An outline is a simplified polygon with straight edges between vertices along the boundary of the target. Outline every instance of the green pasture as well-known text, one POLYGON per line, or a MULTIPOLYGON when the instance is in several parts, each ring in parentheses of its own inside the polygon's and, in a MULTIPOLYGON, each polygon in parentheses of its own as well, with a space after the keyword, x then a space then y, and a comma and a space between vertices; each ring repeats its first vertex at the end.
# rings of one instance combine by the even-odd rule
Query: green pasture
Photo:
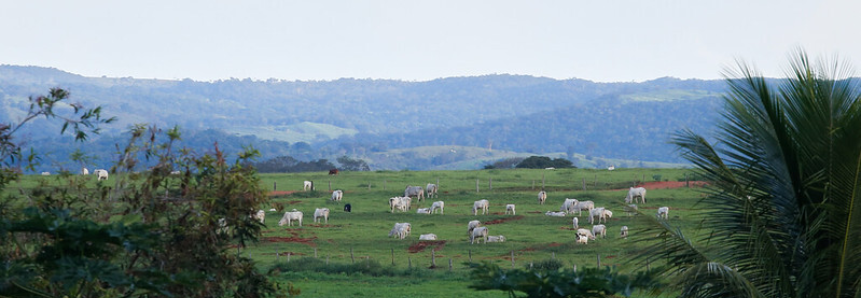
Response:
MULTIPOLYGON (((303 291, 302 297, 437 297, 463 294, 472 297, 504 297, 502 292, 480 292, 469 289, 467 263, 485 261, 509 268, 522 268, 553 257, 567 266, 595 267, 600 259, 601 266, 614 266, 623 271, 639 270, 643 266, 630 260, 642 244, 619 236, 620 226, 627 225, 632 235, 639 231, 635 217, 626 215, 622 208, 628 187, 657 181, 683 181, 694 173, 688 169, 636 169, 623 168, 613 171, 592 169, 437 171, 402 171, 346 172, 330 176, 325 172, 260 175, 264 189, 275 191, 268 206, 261 241, 236 252, 254 258, 262 271, 280 267, 277 279, 291 283, 303 291), (586 245, 576 245, 571 217, 547 217, 545 211, 558 211, 565 198, 590 200, 613 211, 613 217, 608 221, 608 238, 591 241, 586 245), (439 183, 439 197, 413 203, 410 212, 390 212, 388 202, 389 197, 402 196, 406 185, 424 186, 429 183, 439 183), (482 221, 492 235, 505 235, 506 243, 469 244, 466 223, 474 219, 482 221), (277 226, 282 213, 296 208, 304 213, 303 227, 277 226), (406 239, 389 238, 388 234, 395 222, 411 222, 412 234, 406 239), (353 268, 338 272, 333 266, 380 266, 395 273, 378 275, 353 268), (445 201, 445 214, 416 214, 416 208, 430 207, 433 201, 445 201), (489 214, 471 215, 472 202, 480 199, 490 200, 489 214), (327 207, 332 211, 328 223, 313 223, 314 209, 327 207), (307 271, 291 269, 291 263, 314 261, 318 269, 307 271), (424 244, 418 241, 419 234, 435 233, 440 240, 424 244), (343 202, 330 202, 331 190, 344 190, 343 202), (537 194, 543 187, 548 193, 546 205, 538 205, 537 194), (516 204, 517 215, 504 215, 505 204, 516 204), (303 191, 304 180, 314 181, 316 191, 303 191), (352 213, 343 212, 343 205, 352 204, 352 213), (430 270, 433 257, 437 266, 430 270)), ((659 206, 670 206, 670 221, 690 233, 700 223, 695 204, 704 190, 697 187, 667 189, 650 189, 647 194, 647 204, 640 204, 640 211, 651 217, 659 206)), ((82 177, 41 176, 31 175, 13 184, 7 191, 24 191, 82 177)), ((592 229, 585 214, 580 218, 580 226, 592 229)), ((85 178, 88 185, 97 183, 93 175, 85 178)))

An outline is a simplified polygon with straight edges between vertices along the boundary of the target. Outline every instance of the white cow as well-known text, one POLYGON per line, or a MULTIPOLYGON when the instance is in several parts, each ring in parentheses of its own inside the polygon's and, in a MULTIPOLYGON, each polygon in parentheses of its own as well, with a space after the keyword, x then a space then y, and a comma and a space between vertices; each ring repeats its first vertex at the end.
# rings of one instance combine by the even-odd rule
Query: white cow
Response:
POLYGON ((85 166, 83 169, 82 167, 81 174, 84 175, 89 175, 89 171, 85 166))
POLYGON ((541 206, 542 205, 545 203, 547 196, 545 191, 544 190, 540 190, 538 194, 538 202, 541 206))
POLYGON ((408 223, 395 223, 392 230, 390 231, 389 236, 390 237, 395 236, 399 238, 399 239, 403 239, 407 237, 411 232, 411 225, 408 223))
POLYGON ((507 239, 502 235, 498 235, 500 236, 488 236, 486 242, 503 242, 507 239))
POLYGON ((260 210, 256 212, 256 214, 252 217, 255 219, 259 221, 260 221, 261 225, 265 223, 265 211, 261 210, 260 210))
POLYGON ((413 196, 417 197, 417 202, 420 202, 424 197, 424 189, 419 186, 407 186, 405 189, 404 193, 404 197, 413 197, 413 196))
POLYGON ((331 211, 327 208, 317 208, 316 210, 315 208, 314 219, 314 223, 318 223, 320 219, 324 220, 326 224, 328 223, 328 219, 330 212, 331 211))
POLYGON ((562 205, 560 207, 560 211, 568 213, 572 213, 579 210, 578 207, 579 201, 576 199, 572 199, 566 198, 562 205))
POLYGON ((548 211, 544 214, 547 216, 558 217, 564 217, 568 214, 564 212, 560 212, 548 211))
POLYGON ((578 229, 579 227, 579 221, 578 217, 573 217, 572 224, 573 222, 573 229, 578 229))
POLYGON ((578 211, 578 217, 582 215, 582 211, 587 210, 585 211, 590 211, 594 209, 595 209, 595 205, 593 201, 588 200, 586 201, 581 201, 577 203, 575 207, 572 207, 572 212, 574 211, 578 211))
POLYGON ((589 238, 590 240, 594 240, 596 239, 594 235, 590 230, 582 228, 579 228, 576 234, 579 236, 585 236, 589 238))
POLYGON ((590 224, 594 224, 596 219, 600 224, 602 220, 606 223, 608 219, 612 217, 612 212, 609 210, 605 209, 605 207, 600 207, 594 209, 590 211, 590 224))
POLYGON ((637 213, 638 211, 638 206, 635 204, 630 204, 625 207, 625 211, 628 216, 631 216, 637 213))
POLYGON ((440 214, 444 214, 444 202, 442 201, 437 201, 433 203, 432 202, 431 211, 432 215, 436 210, 440 210, 440 214))
POLYGON ((311 181, 304 181, 303 190, 304 191, 313 190, 313 182, 311 181))
POLYGON ((437 236, 435 234, 431 233, 429 234, 421 234, 419 238, 419 240, 437 240, 437 236))
POLYGON ((343 196, 343 191, 341 190, 337 190, 333 191, 331 199, 333 201, 341 201, 343 196))
POLYGON ((658 208, 657 215, 659 218, 668 219, 668 215, 669 207, 663 206, 665 207, 662 207, 658 208))
POLYGON ((506 205, 505 214, 517 215, 516 214, 516 208, 515 204, 508 204, 506 205))
POLYGON ((285 212, 282 218, 279 222, 279 226, 282 226, 286 224, 289 226, 292 226, 293 221, 298 221, 299 226, 302 226, 303 214, 301 211, 296 211, 298 210, 294 209, 291 211, 285 212))
POLYGON ((488 235, 488 231, 487 227, 476 227, 473 231, 470 237, 471 244, 474 244, 476 239, 478 238, 480 240, 484 240, 485 244, 487 243, 488 235))
POLYGON ((42 177, 43 176, 48 176, 52 174, 49 172, 41 172, 42 177))
POLYGON ((481 209, 483 213, 481 214, 487 214, 489 205, 489 201, 485 199, 481 199, 483 200, 475 201, 472 209, 473 215, 477 215, 477 210, 481 209))
POLYGON ((608 170, 611 171, 615 170, 615 169, 614 165, 612 165, 608 167, 608 170))
POLYGON ((468 223, 468 235, 471 235, 474 229, 475 228, 480 226, 481 222, 478 220, 473 220, 468 223))
POLYGON ((427 184, 426 189, 426 194, 427 198, 428 198, 437 197, 438 187, 436 184, 427 184))
POLYGON ((592 228, 592 232, 596 237, 599 236, 602 238, 606 238, 606 233, 607 229, 605 225, 601 224, 597 225, 594 225, 592 228))
POLYGON ((577 237, 577 241, 575 241, 579 244, 587 244, 588 242, 588 237, 586 236, 578 235, 577 237))
POLYGON ((626 226, 622 226, 621 229, 621 233, 620 237, 623 238, 627 238, 628 236, 628 227, 626 226))
POLYGON ((106 170, 102 169, 98 169, 94 171, 94 174, 97 175, 97 180, 99 181, 108 179, 108 173, 106 170))
POLYGON ((642 187, 631 187, 625 198, 625 202, 626 204, 637 203, 637 199, 639 198, 642 203, 645 204, 646 189, 642 187))
POLYGON ((389 199, 389 203, 391 210, 393 214, 396 209, 402 211, 400 212, 405 212, 410 209, 411 202, 411 198, 405 197, 393 197, 389 199))
POLYGON ((429 208, 418 208, 417 211, 418 214, 431 214, 431 209, 429 208))

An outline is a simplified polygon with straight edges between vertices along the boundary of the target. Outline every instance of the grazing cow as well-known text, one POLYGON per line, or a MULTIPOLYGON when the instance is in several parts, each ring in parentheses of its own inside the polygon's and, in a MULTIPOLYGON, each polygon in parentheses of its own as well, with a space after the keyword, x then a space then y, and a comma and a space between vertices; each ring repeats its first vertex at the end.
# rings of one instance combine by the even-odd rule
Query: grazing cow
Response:
POLYGON ((420 202, 424 197, 424 189, 419 186, 407 186, 405 189, 404 193, 404 197, 415 197, 417 198, 417 202, 420 202))
POLYGON ((313 190, 313 182, 311 181, 304 181, 303 190, 304 191, 313 190))
POLYGON ((399 238, 399 239, 403 239, 407 237, 411 232, 411 225, 408 223, 395 223, 392 230, 390 231, 389 236, 390 237, 395 236, 399 238))
POLYGON ((314 219, 314 223, 318 223, 321 218, 324 219, 324 220, 327 225, 330 211, 328 208, 317 208, 316 210, 315 208, 314 219))
POLYGON ((578 229, 579 227, 579 221, 578 217, 573 217, 572 224, 573 222, 573 229, 578 229))
POLYGON ((298 210, 294 209, 291 211, 285 212, 282 218, 279 222, 279 226, 282 226, 286 224, 289 226, 292 226, 294 221, 298 222, 299 226, 302 226, 303 214, 301 211, 296 211, 298 210))
POLYGON ((488 230, 487 227, 476 227, 470 236, 471 245, 475 243, 476 239, 483 240, 484 240, 485 244, 487 243, 488 234, 488 230))
POLYGON ((435 234, 431 233, 429 234, 421 234, 419 238, 419 240, 429 240, 434 241, 432 240, 437 240, 437 236, 435 234))
POLYGON ((411 205, 411 198, 407 197, 394 197, 389 199, 389 203, 391 210, 392 214, 395 210, 396 209, 402 211, 400 212, 405 212, 410 209, 411 205))
POLYGON ((108 173, 106 170, 102 169, 98 169, 94 171, 94 174, 97 175, 97 180, 99 181, 108 179, 108 173))
POLYGON ((265 212, 264 210, 260 210, 256 212, 256 214, 252 217, 255 219, 259 221, 260 221, 261 225, 265 223, 265 212))
POLYGON ((587 210, 585 211, 590 211, 596 208, 593 201, 589 200, 587 201, 581 201, 577 203, 573 210, 575 210, 579 212, 577 217, 582 216, 582 211, 587 210))
POLYGON ((627 238, 628 236, 628 227, 626 226, 622 226, 621 229, 621 233, 620 237, 623 238, 627 238))
POLYGON ((560 211, 568 213, 572 213, 579 210, 578 207, 579 201, 576 199, 572 199, 566 198, 562 205, 560 207, 560 211))
POLYGON ((614 165, 612 165, 608 167, 608 170, 611 171, 615 170, 615 169, 614 165))
POLYGON ((606 231, 607 229, 605 225, 601 224, 597 225, 594 225, 592 229, 592 232, 596 237, 599 236, 602 238, 606 238, 606 231))
POLYGON ((181 173, 181 171, 175 170, 176 171, 172 171, 171 170, 170 175, 180 175, 181 173))
POLYGON ((542 205, 545 203, 547 196, 545 191, 544 190, 540 190, 538 194, 538 202, 541 206, 542 205))
POLYGON ((274 212, 278 211, 274 208, 272 208, 268 210, 270 211, 268 212, 274 212))
POLYGON ((590 210, 590 224, 594 224, 596 219, 600 224, 602 219, 606 224, 607 219, 612 217, 612 212, 608 210, 603 207, 601 207, 590 210))
POLYGON ((345 204, 344 207, 344 211, 347 212, 351 212, 351 204, 347 203, 349 204, 345 204))
POLYGON ((642 203, 645 204, 646 189, 642 187, 631 187, 625 198, 625 202, 626 204, 637 203, 639 198, 642 203))
POLYGON ((480 226, 481 222, 478 220, 473 220, 468 223, 468 235, 471 235, 474 229, 475 228, 480 226))
POLYGON ((89 175, 89 171, 85 166, 83 169, 82 167, 81 174, 84 175, 89 175))
POLYGON ((339 172, 339 170, 337 169, 330 169, 328 174, 331 175, 337 175, 339 172))
POLYGON ((473 215, 477 215, 477 210, 481 209, 483 213, 481 214, 487 214, 488 210, 489 204, 488 200, 484 199, 477 201, 474 202, 474 205, 472 209, 473 215))
POLYGON ((508 204, 506 205, 505 214, 507 214, 516 215, 515 204, 508 204))
POLYGON ((669 207, 663 206, 665 207, 662 207, 658 208, 657 215, 660 218, 664 219, 668 219, 668 215, 669 207))
POLYGON ((564 212, 558 212, 548 211, 544 214, 547 216, 556 217, 564 217, 568 214, 564 212))
POLYGON ((48 176, 52 174, 49 172, 41 172, 42 177, 43 176, 48 176))
POLYGON ((429 208, 418 208, 417 211, 418 214, 431 214, 431 209, 429 208))
POLYGON ((592 232, 590 230, 582 228, 579 228, 576 234, 579 236, 585 236, 589 238, 591 240, 595 240, 596 238, 592 232))
POLYGON ((337 190, 333 191, 331 199, 333 201, 341 201, 343 196, 343 191, 341 190, 337 190))
POLYGON ((433 203, 431 207, 431 213, 433 213, 437 210, 441 211, 440 212, 440 214, 444 214, 444 202, 442 201, 437 201, 433 203))
POLYGON ((502 235, 498 235, 500 236, 488 236, 486 242, 503 242, 507 239, 502 235))
POLYGON ((427 184, 426 189, 426 197, 428 198, 432 198, 437 196, 438 188, 439 187, 435 184, 427 184))
POLYGON ((575 241, 579 244, 584 244, 584 245, 588 243, 588 237, 586 236, 578 235, 577 237, 577 241, 575 241))

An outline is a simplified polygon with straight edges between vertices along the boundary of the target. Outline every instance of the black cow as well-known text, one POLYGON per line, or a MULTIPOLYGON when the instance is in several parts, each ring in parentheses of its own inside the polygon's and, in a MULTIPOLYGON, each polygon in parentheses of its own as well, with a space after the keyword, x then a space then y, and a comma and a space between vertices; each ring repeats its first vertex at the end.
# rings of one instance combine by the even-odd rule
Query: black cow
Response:
POLYGON ((351 204, 345 204, 344 207, 344 211, 347 212, 351 212, 351 204))

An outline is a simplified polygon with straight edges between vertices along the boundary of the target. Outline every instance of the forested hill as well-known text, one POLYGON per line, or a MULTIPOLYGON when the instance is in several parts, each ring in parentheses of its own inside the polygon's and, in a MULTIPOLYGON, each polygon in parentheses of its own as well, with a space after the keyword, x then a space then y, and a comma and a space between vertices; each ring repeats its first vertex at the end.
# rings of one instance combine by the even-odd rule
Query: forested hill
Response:
MULTIPOLYGON (((97 145, 117 139, 134 123, 150 123, 163 128, 178 125, 183 131, 198 135, 226 133, 246 137, 229 139, 233 142, 261 143, 265 159, 286 154, 303 158, 334 158, 345 155, 361 158, 369 154, 419 146, 458 145, 532 153, 564 152, 647 161, 681 161, 667 143, 669 133, 688 127, 704 133, 713 122, 725 84, 722 80, 705 81, 663 78, 641 83, 597 83, 579 79, 560 80, 518 75, 494 75, 446 78, 423 82, 359 79, 343 79, 332 81, 299 81, 234 79, 209 82, 80 76, 52 68, 2 65, 0 69, 0 122, 11 123, 22 117, 28 106, 27 97, 44 94, 54 86, 70 90, 72 101, 89 106, 102 106, 104 113, 120 120, 103 131, 105 140, 94 138, 90 151, 116 152, 115 147, 97 145)), ((38 120, 25 132, 29 139, 55 138, 58 129, 38 120)))

